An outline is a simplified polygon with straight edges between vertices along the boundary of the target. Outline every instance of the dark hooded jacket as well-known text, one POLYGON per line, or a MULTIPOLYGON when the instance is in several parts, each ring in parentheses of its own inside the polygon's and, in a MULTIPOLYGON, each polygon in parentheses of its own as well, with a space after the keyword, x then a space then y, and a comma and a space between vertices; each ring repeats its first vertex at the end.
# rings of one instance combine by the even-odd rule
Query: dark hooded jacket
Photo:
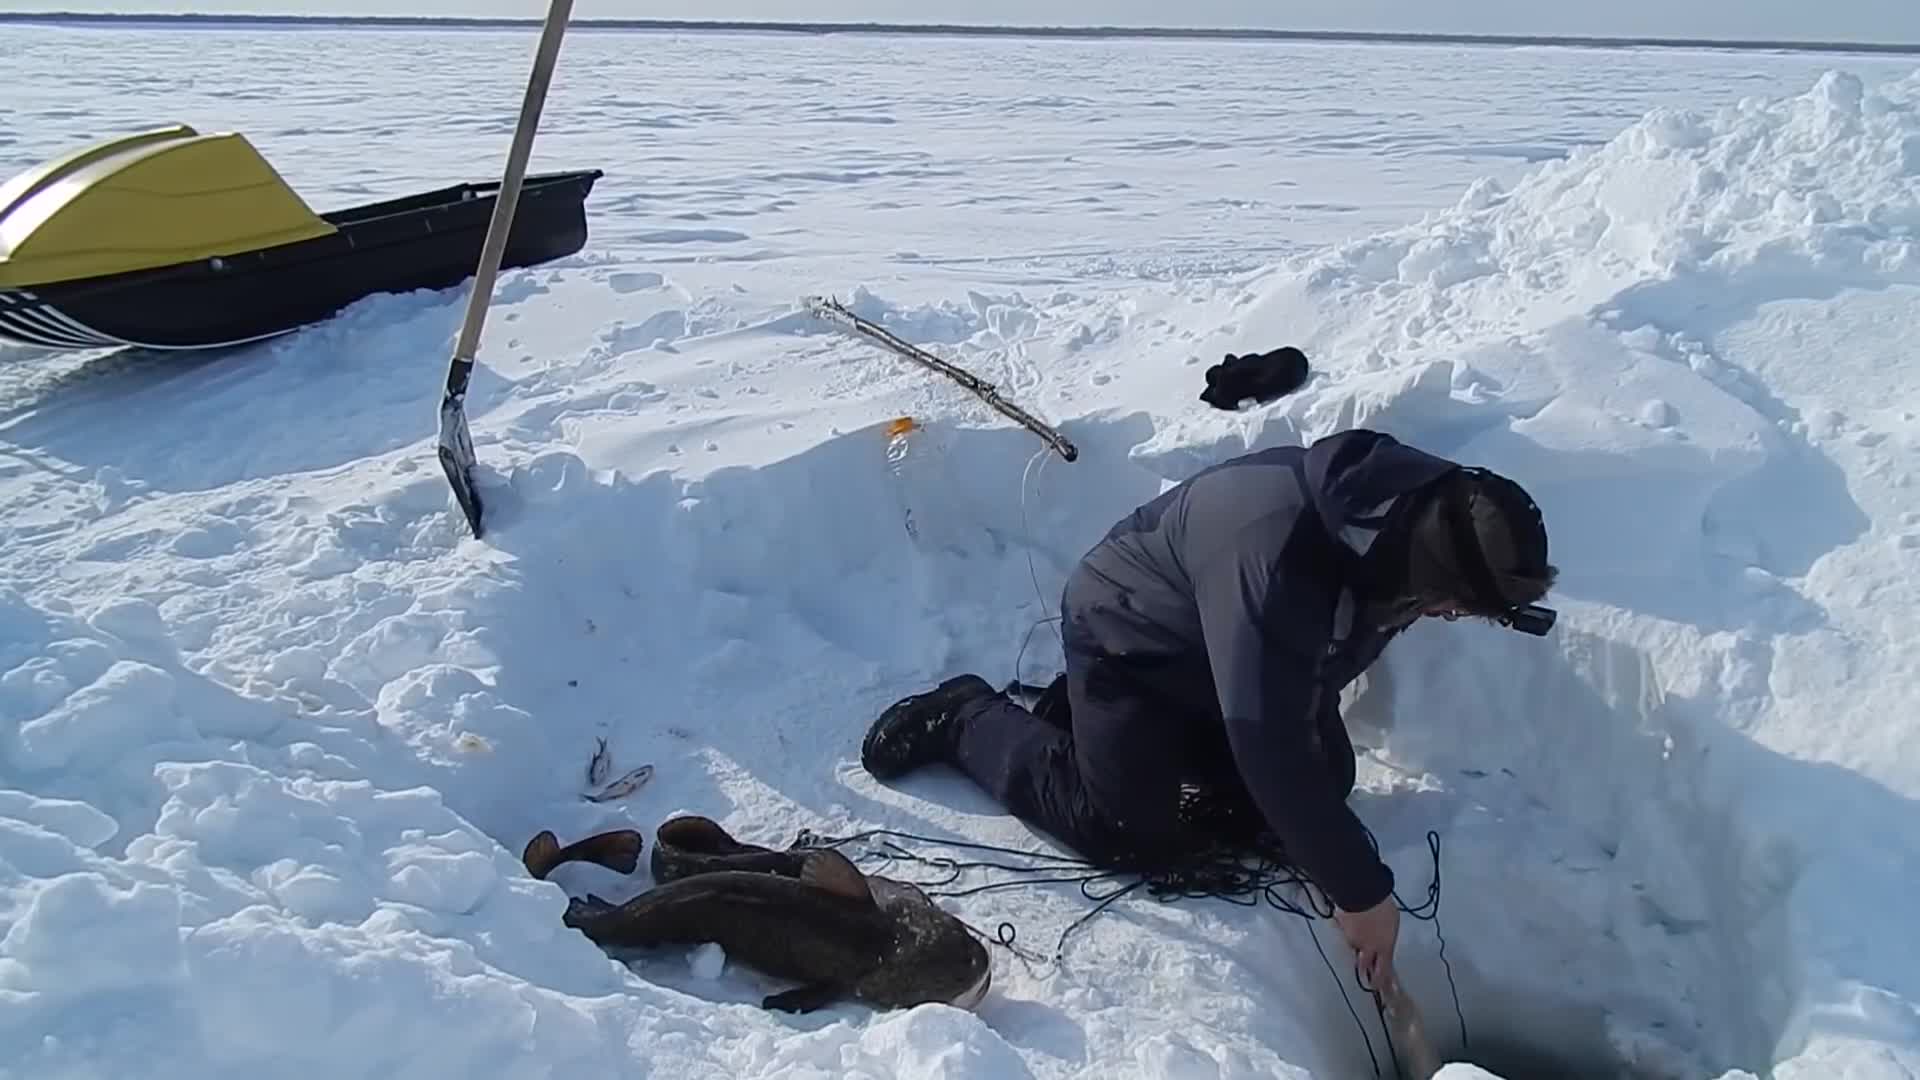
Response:
POLYGON ((1396 630, 1373 627, 1361 616, 1369 599, 1393 588, 1366 558, 1403 496, 1448 474, 1458 466, 1377 432, 1349 429, 1305 447, 1281 447, 1254 452, 1208 468, 1152 500, 1118 523, 1078 566, 1064 593, 1066 647, 1085 656, 1108 658, 1151 680, 1155 696, 1175 703, 1182 722, 1222 722, 1237 768, 1252 798, 1295 864, 1345 910, 1366 910, 1392 893, 1393 879, 1346 802, 1353 776, 1352 752, 1338 714, 1339 692, 1376 659, 1396 630))

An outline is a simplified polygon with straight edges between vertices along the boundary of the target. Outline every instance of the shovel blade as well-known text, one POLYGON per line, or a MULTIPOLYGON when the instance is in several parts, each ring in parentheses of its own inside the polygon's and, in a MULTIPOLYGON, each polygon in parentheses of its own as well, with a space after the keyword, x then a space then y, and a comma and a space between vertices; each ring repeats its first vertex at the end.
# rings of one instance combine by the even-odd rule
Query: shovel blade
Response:
POLYGON ((482 504, 472 475, 477 461, 464 411, 464 401, 458 396, 450 395, 444 399, 441 407, 438 446, 438 459, 474 537, 482 536, 482 504))

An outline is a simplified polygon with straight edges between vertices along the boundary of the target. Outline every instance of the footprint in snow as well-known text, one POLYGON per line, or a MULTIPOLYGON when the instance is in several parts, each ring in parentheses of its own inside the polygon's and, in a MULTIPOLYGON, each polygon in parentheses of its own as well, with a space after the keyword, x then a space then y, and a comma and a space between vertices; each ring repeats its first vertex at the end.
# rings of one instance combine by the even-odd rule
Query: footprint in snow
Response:
POLYGON ((645 383, 633 390, 620 392, 613 395, 607 400, 607 408, 614 411, 627 411, 665 400, 670 396, 668 392, 652 385, 645 383))
POLYGON ((661 287, 664 283, 664 278, 660 273, 635 271, 624 271, 612 274, 608 280, 609 286, 617 293, 628 294, 648 289, 661 287))
POLYGON ((518 277, 501 283, 495 294, 496 302, 503 305, 519 303, 535 296, 547 294, 551 291, 547 285, 530 277, 518 277))
POLYGON ((168 547, 173 553, 188 559, 210 559, 232 553, 248 539, 244 531, 230 522, 222 522, 210 525, 191 527, 176 535, 168 547))
POLYGON ((688 326, 685 313, 676 308, 654 313, 637 325, 618 323, 604 331, 601 336, 613 355, 622 355, 672 341, 687 335, 688 326))

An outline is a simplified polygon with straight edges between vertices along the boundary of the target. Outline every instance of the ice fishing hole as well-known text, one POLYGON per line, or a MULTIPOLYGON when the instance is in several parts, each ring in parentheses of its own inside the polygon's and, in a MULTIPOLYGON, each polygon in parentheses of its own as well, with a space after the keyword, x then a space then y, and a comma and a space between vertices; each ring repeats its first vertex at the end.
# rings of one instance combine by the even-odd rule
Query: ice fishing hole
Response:
MULTIPOLYGON (((1785 874, 1751 839, 1737 814, 1708 795, 1706 717, 1687 698, 1668 695, 1652 654, 1630 643, 1563 625, 1542 642, 1509 633, 1437 625, 1410 630, 1347 696, 1345 715, 1357 745, 1387 750, 1357 808, 1401 873, 1402 901, 1421 904, 1430 878, 1425 838, 1431 829, 1443 845, 1438 926, 1403 918, 1396 965, 1441 1060, 1472 1064, 1506 1080, 1706 1080, 1738 1069, 1763 1076, 1781 1044, 1797 990, 1778 911, 1785 874), (1447 980, 1450 966, 1467 1030, 1464 1045, 1447 980)), ((1372 1064, 1346 1005, 1335 996, 1331 1010, 1315 1016, 1331 1053, 1330 1075, 1372 1076, 1372 1064)), ((1353 993, 1385 1071, 1391 1068, 1370 999, 1353 993)))
MULTIPOLYGON (((1623 1025, 1598 1001, 1583 1001, 1572 995, 1543 993, 1536 987, 1496 987, 1450 951, 1466 1024, 1467 1041, 1463 1042, 1459 1019, 1443 986, 1436 994, 1424 986, 1417 996, 1429 1042, 1442 1064, 1471 1064, 1503 1080, 1701 1080, 1722 1075, 1729 1068, 1706 1064, 1696 1047, 1681 1045, 1667 1025, 1623 1025)), ((1321 1015, 1328 1042, 1339 1045, 1326 1063, 1328 1076, 1375 1077, 1373 1062, 1351 1016, 1334 998, 1330 1009, 1321 1015)), ((1382 1077, 1392 1080, 1415 1075, 1405 1044, 1388 1048, 1369 999, 1351 990, 1349 999, 1362 1016, 1382 1077), (1396 1053, 1400 1071, 1394 1071, 1396 1053)))
POLYGON ((1470 1045, 1462 1047, 1454 1016, 1448 1008, 1431 1009, 1425 1018, 1441 1062, 1472 1064, 1504 1080, 1683 1080, 1698 1080, 1700 1074, 1628 1063, 1608 1040, 1599 1008, 1564 999, 1542 999, 1535 995, 1505 995, 1489 999, 1483 991, 1475 995, 1475 1009, 1468 1013, 1470 1045))
POLYGON ((1448 1060, 1470 1063, 1506 1080, 1668 1080, 1668 1075, 1634 1068, 1623 1064, 1573 1058, 1560 1048, 1535 1046, 1516 1041, 1496 1040, 1476 1042, 1472 1053, 1450 1055, 1448 1060))
MULTIPOLYGON (((1566 994, 1543 993, 1538 987, 1497 986, 1449 949, 1468 1038, 1464 1043, 1450 995, 1443 988, 1432 992, 1423 973, 1418 998, 1428 1039, 1442 1064, 1471 1064, 1503 1080, 1694 1080, 1721 1075, 1724 1070, 1704 1065, 1693 1048, 1675 1045, 1664 1025, 1642 1030, 1620 1026, 1601 1004, 1566 994)), ((1374 1069, 1351 1016, 1343 1011, 1328 1032, 1343 1045, 1340 1076, 1371 1077, 1374 1069)), ((1363 1016, 1384 1078, 1413 1075, 1405 1046, 1396 1046, 1401 1072, 1394 1073, 1394 1062, 1368 1000, 1355 993, 1353 1002, 1363 1016)))

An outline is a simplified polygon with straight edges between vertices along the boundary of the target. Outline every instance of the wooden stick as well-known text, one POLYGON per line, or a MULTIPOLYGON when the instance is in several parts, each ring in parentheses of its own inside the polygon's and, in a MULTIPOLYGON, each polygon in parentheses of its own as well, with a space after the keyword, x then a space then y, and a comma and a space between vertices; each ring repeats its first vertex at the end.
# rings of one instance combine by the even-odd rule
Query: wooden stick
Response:
POLYGON ((994 386, 951 363, 932 355, 854 313, 837 299, 810 297, 806 302, 816 315, 841 323, 878 341, 893 351, 930 369, 947 376, 974 393, 996 409, 1034 432, 1047 442, 1068 462, 1076 460, 1079 453, 1074 444, 1058 431, 1002 398, 994 386))

